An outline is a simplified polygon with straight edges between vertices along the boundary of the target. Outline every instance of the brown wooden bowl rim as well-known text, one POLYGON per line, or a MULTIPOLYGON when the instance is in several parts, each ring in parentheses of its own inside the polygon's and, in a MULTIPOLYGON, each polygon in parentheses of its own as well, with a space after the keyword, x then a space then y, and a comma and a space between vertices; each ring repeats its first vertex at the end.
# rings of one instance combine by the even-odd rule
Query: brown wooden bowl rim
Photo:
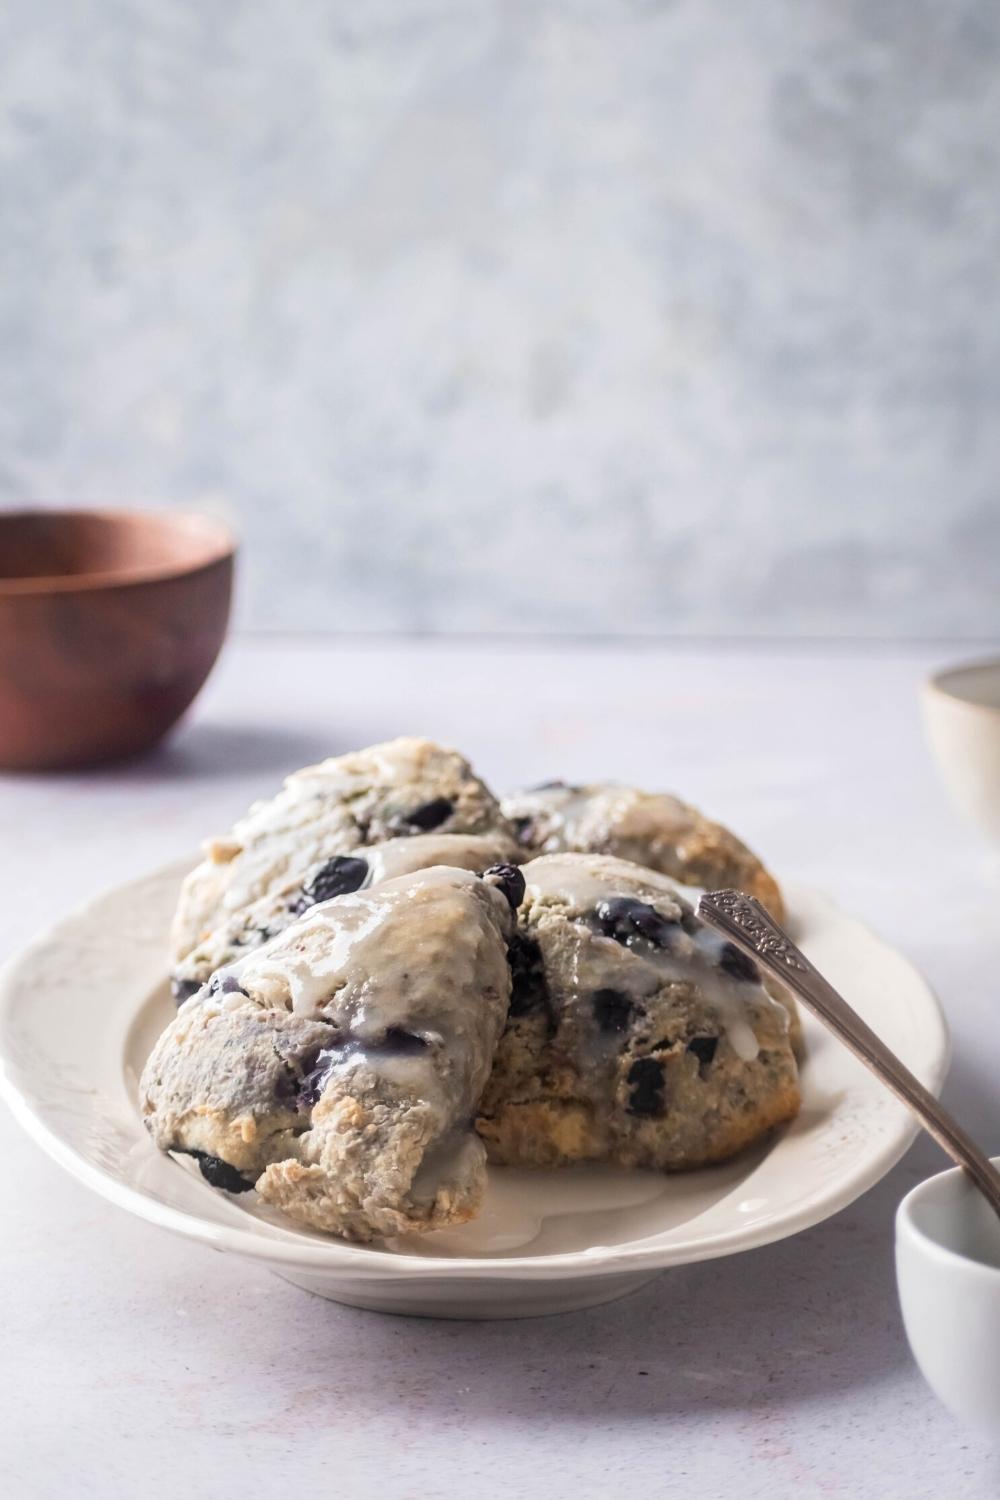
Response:
POLYGON ((235 533, 224 521, 207 513, 188 510, 146 510, 112 507, 81 507, 75 508, 38 506, 0 509, 0 521, 26 519, 44 515, 55 519, 85 517, 110 521, 145 519, 151 516, 167 522, 196 523, 205 528, 205 556, 194 562, 154 567, 116 569, 102 572, 5 578, 0 572, 0 597, 85 592, 138 585, 194 575, 233 558, 238 546, 235 533))

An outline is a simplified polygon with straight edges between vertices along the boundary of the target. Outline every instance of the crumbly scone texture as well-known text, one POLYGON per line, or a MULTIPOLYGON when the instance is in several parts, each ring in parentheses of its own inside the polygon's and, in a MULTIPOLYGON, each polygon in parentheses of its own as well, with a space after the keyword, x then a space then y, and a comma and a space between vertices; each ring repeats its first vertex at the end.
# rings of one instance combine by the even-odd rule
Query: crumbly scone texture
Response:
POLYGON ((157 1043, 141 1078, 140 1095, 145 1122, 159 1148, 196 1155, 209 1182, 237 1191, 255 1186, 260 1197, 305 1224, 359 1241, 462 1223, 477 1212, 484 1188, 485 1150, 471 1127, 507 1012, 510 983, 506 949, 514 928, 512 904, 520 895, 518 873, 507 866, 482 878, 466 870, 436 866, 316 905, 275 938, 214 975, 210 983, 185 1003, 157 1043))
POLYGON ((735 887, 757 897, 779 921, 785 913, 778 884, 756 856, 731 832, 672 795, 603 783, 574 786, 558 781, 513 794, 502 800, 501 807, 530 856, 567 852, 607 854, 656 870, 683 884, 712 889, 735 887))
POLYGON ((417 835, 473 834, 491 836, 505 846, 512 835, 492 794, 457 751, 410 736, 330 759, 290 775, 275 798, 256 803, 226 836, 210 839, 203 846, 204 859, 184 881, 171 933, 175 993, 180 1000, 190 994, 220 965, 271 937, 287 922, 327 861, 365 846, 417 835))
POLYGON ((726 1160, 799 1111, 800 1094, 786 1008, 766 992, 754 962, 704 925, 663 875, 613 857, 569 853, 542 857, 522 867, 527 890, 511 952, 514 980, 509 1018, 476 1122, 492 1161, 511 1165, 552 1167, 592 1159, 669 1172, 726 1160))
POLYGON ((386 880, 436 865, 465 869, 479 874, 494 864, 517 861, 520 851, 510 835, 501 830, 488 834, 420 834, 353 849, 348 855, 334 855, 306 868, 295 857, 265 895, 243 907, 223 913, 222 919, 173 967, 172 982, 175 996, 179 1001, 197 992, 213 973, 280 933, 318 901, 361 889, 368 889, 386 880))

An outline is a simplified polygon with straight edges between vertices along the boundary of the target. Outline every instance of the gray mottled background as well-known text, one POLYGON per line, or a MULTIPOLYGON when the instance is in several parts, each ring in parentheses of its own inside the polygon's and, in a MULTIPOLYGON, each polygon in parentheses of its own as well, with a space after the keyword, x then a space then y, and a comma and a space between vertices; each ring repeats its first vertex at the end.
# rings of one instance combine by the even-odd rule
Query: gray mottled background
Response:
POLYGON ((1000 629, 1000 12, 992 0, 777 0, 721 5, 712 0, 362 0, 6 0, 0 13, 0 502, 116 500, 229 508, 246 535, 242 620, 262 628, 987 636, 1000 629))

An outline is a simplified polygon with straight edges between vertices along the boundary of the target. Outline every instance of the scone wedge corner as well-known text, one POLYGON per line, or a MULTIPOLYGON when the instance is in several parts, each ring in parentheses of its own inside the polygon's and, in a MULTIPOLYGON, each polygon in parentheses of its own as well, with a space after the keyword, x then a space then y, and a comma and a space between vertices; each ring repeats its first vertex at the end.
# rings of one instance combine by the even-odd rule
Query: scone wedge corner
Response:
MULTIPOLYGON (((172 928, 173 984, 178 1001, 194 993, 214 971, 279 933, 305 905, 373 882, 356 862, 372 846, 416 838, 448 840, 460 835, 484 840, 484 849, 468 853, 469 869, 514 857, 517 845, 493 795, 458 752, 422 738, 404 737, 326 760, 291 774, 275 797, 255 803, 227 834, 205 841, 202 859, 183 884, 172 928)), ((447 849, 426 849, 411 863, 396 853, 398 870, 434 863, 466 863, 447 849)))
POLYGON ((210 1183, 232 1191, 255 1187, 260 1197, 303 1224, 359 1241, 462 1224, 479 1210, 485 1179, 485 1149, 471 1127, 507 1013, 510 983, 507 949, 523 884, 515 867, 503 865, 481 877, 461 868, 432 867, 318 904, 272 940, 216 974, 205 988, 185 1003, 155 1046, 141 1078, 140 1099, 147 1126, 160 1149, 194 1155, 210 1183))

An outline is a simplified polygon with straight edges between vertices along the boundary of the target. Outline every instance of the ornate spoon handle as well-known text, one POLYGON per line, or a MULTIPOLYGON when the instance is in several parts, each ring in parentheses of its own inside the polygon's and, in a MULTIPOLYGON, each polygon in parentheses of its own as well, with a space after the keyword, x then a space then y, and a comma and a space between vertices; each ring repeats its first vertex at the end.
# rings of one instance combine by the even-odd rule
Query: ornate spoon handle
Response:
POLYGON ((698 907, 700 918, 754 958, 760 966, 792 990, 809 1010, 823 1021, 912 1111, 947 1154, 970 1175, 996 1212, 1000 1215, 1000 1173, 964 1130, 812 965, 757 900, 733 889, 703 894, 698 907))

